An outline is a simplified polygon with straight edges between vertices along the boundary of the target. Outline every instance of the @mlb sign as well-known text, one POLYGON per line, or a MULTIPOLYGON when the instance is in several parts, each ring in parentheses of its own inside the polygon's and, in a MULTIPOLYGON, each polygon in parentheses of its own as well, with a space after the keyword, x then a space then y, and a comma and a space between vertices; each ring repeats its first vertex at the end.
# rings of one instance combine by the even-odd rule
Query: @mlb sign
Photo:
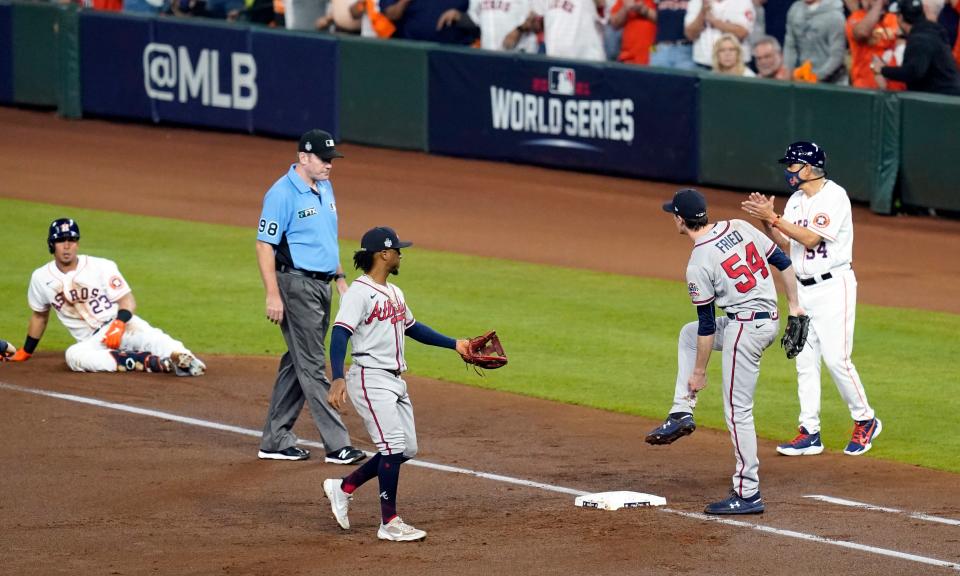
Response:
POLYGON ((148 98, 161 101, 185 103, 196 100, 204 106, 240 110, 251 110, 255 108, 258 98, 256 62, 252 54, 240 52, 230 53, 230 78, 221 78, 220 73, 221 52, 215 49, 202 48, 196 58, 192 58, 188 47, 159 43, 149 43, 143 50, 143 63, 144 85, 148 98))

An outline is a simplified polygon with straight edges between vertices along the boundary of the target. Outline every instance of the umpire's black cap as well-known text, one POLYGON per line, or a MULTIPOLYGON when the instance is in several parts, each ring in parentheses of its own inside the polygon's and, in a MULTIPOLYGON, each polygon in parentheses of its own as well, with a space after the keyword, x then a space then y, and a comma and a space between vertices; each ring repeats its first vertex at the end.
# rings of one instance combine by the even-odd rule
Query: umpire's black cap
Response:
POLYGON ((361 250, 371 252, 378 252, 384 250, 405 248, 413 245, 413 242, 404 242, 400 241, 395 231, 391 227, 382 226, 371 229, 364 234, 361 240, 361 250))
POLYGON ((298 150, 300 152, 313 153, 322 159, 328 161, 337 158, 343 158, 343 155, 335 149, 335 142, 333 136, 324 130, 314 129, 303 134, 300 139, 298 150))
POLYGON ((707 211, 706 201, 702 194, 693 189, 682 189, 676 192, 672 200, 664 203, 662 207, 664 211, 677 215, 686 220, 693 220, 705 216, 707 211))

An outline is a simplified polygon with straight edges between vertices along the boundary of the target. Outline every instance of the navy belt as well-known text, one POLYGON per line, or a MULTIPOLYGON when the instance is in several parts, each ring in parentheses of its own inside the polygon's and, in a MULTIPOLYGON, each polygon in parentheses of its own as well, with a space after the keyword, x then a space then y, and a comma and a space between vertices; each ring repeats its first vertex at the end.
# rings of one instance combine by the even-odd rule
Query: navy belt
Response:
POLYGON ((733 313, 727 312, 727 317, 733 320, 743 321, 747 321, 767 319, 778 319, 779 316, 778 312, 751 312, 733 313), (744 315, 741 318, 740 314, 744 315))
POLYGON ((304 270, 278 263, 276 266, 277 271, 294 275, 307 277, 313 279, 328 282, 333 279, 334 273, 313 272, 304 270))
POLYGON ((815 276, 807 278, 800 279, 798 278, 799 283, 804 286, 809 286, 817 284, 819 282, 825 281, 830 279, 833 277, 832 273, 828 272, 818 277, 815 276))
MULTIPOLYGON (((389 373, 393 375, 398 378, 400 377, 402 372, 400 370, 396 370, 384 368, 380 368, 368 367, 357 364, 363 369, 372 370, 381 370, 389 373)), ((363 355, 364 356, 369 354, 355 354, 352 356, 359 356, 363 355)))

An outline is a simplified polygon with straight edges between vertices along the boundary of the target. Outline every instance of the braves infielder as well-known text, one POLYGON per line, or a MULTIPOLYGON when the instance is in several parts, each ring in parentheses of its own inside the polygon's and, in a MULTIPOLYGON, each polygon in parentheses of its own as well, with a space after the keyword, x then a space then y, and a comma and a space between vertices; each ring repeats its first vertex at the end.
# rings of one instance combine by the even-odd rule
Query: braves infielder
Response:
POLYGON ((853 238, 852 214, 850 201, 844 188, 826 178, 824 150, 814 143, 799 141, 790 145, 779 162, 785 164, 784 177, 793 194, 788 200, 782 217, 775 213, 774 198, 754 193, 742 205, 744 210, 762 221, 767 233, 785 250, 789 249, 796 266, 800 302, 811 320, 806 346, 796 359, 800 407, 799 434, 790 442, 778 446, 778 452, 789 456, 818 454, 824 451, 820 436, 821 358, 826 365, 855 422, 852 437, 844 452, 850 455, 860 455, 871 449, 873 440, 883 428, 870 405, 858 373, 851 359, 855 321, 857 280, 851 267, 853 238))
POLYGON ((706 370, 712 350, 722 350, 723 405, 736 459, 732 493, 725 499, 707 506, 705 512, 711 514, 744 514, 763 513, 764 507, 759 489, 757 446, 753 415, 753 398, 759 374, 759 364, 763 351, 773 343, 779 332, 777 295, 769 264, 777 268, 783 276, 791 315, 801 314, 791 261, 768 237, 743 220, 720 221, 709 227, 705 198, 694 189, 677 191, 672 201, 665 203, 662 209, 673 214, 677 230, 695 243, 686 271, 689 295, 698 312, 699 321, 686 324, 681 331, 678 346, 678 368, 674 404, 664 424, 649 433, 645 441, 652 444, 668 444, 696 430, 693 415, 697 392, 706 386, 706 370), (726 315, 715 318, 715 304, 724 309, 726 315))
POLYGON ((465 355, 468 341, 449 338, 416 321, 400 289, 387 281, 388 274, 398 274, 401 258, 400 250, 413 244, 401 241, 390 227, 377 227, 366 232, 361 241, 361 249, 354 254, 354 265, 366 273, 352 283, 342 298, 331 337, 330 357, 334 379, 327 400, 338 410, 342 408, 347 394, 379 451, 376 455, 343 479, 327 479, 322 486, 341 529, 349 529, 348 509, 351 496, 358 487, 374 477, 379 478, 381 517, 378 538, 393 541, 410 541, 423 539, 427 533, 402 522, 396 511, 397 486, 401 464, 416 455, 418 449, 412 404, 402 374, 407 368, 404 356, 405 335, 425 344, 454 349, 465 355), (344 381, 344 360, 348 338, 352 343, 353 362, 344 381))
POLYGON ((66 350, 66 361, 70 369, 76 371, 121 371, 173 372, 181 376, 198 376, 204 373, 206 366, 181 343, 134 314, 136 304, 130 288, 114 262, 106 259, 77 254, 81 231, 73 219, 62 218, 53 221, 49 227, 48 247, 55 259, 34 271, 28 289, 28 302, 32 312, 25 344, 13 357, 13 361, 24 361, 30 358, 46 329, 51 307, 77 342, 66 350))

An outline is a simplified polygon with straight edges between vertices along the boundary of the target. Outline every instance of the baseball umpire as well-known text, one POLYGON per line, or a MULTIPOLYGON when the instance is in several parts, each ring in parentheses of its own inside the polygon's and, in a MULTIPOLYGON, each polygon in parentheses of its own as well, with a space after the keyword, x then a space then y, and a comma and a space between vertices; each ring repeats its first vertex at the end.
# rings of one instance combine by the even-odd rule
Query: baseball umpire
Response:
POLYGON ((333 188, 329 180, 334 158, 342 158, 331 135, 323 130, 312 130, 303 134, 299 142, 297 162, 266 192, 259 222, 256 249, 258 264, 266 294, 266 317, 280 327, 288 349, 281 359, 262 435, 258 458, 275 460, 303 460, 309 458, 309 452, 296 446, 298 440, 292 429, 306 401, 327 451, 325 462, 339 464, 352 464, 365 458, 365 454, 350 445, 348 431, 339 414, 326 400, 330 385, 325 374, 324 341, 329 324, 331 305, 331 280, 335 281, 341 295, 348 289, 339 259, 338 218, 333 188))

